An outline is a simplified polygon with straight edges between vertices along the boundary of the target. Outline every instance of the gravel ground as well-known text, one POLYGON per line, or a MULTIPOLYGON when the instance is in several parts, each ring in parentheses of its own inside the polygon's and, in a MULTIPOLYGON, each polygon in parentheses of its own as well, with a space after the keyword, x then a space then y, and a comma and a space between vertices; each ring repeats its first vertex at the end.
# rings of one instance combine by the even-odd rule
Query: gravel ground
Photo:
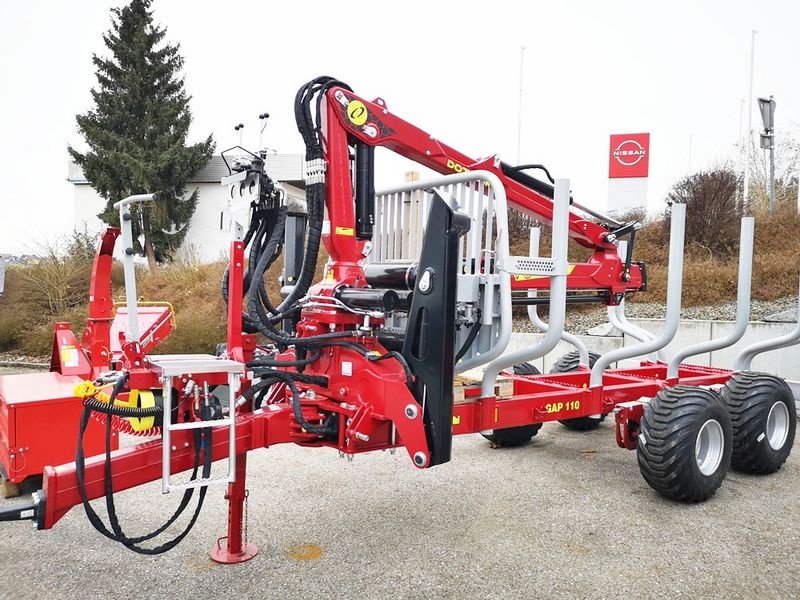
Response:
MULTIPOLYGON (((574 334, 586 334, 589 329, 607 322, 606 307, 591 305, 592 306, 568 307, 565 329, 574 334)), ((736 302, 727 302, 720 305, 683 308, 681 312, 681 318, 685 320, 735 320, 736 302)), ((759 321, 773 314, 797 308, 797 297, 788 297, 783 299, 769 301, 751 300, 751 313, 750 320, 759 321)), ((630 318, 665 318, 664 305, 657 303, 626 303, 626 316, 630 318)), ((527 318, 521 316, 514 319, 514 332, 529 332, 536 331, 532 326, 527 318)))
MULTIPOLYGON (((339 459, 333 450, 280 446, 250 454, 248 537, 261 548, 256 559, 237 566, 218 566, 206 554, 224 529, 227 511, 222 488, 212 487, 195 529, 175 550, 161 557, 140 557, 100 536, 89 524, 81 508, 75 508, 49 532, 35 532, 28 523, 1 523, 4 549, 0 554, 0 599, 105 597, 124 598, 160 597, 191 598, 200 594, 214 598, 601 598, 788 598, 800 596, 800 509, 794 492, 800 485, 800 462, 795 454, 775 476, 757 477, 731 472, 714 498, 704 504, 687 506, 663 500, 639 476, 635 454, 615 447, 613 424, 605 422, 597 432, 574 433, 556 424, 546 424, 530 446, 513 450, 494 450, 478 435, 456 438, 452 463, 422 472, 414 469, 404 452, 358 455, 352 464, 339 459)), ((134 535, 149 531, 171 514, 178 501, 175 495, 162 496, 156 483, 116 495, 122 525, 134 535)), ((568 330, 581 333, 605 321, 603 307, 569 311, 568 330)), ((686 319, 734 319, 735 304, 683 310, 686 319)), ((797 306, 795 298, 782 301, 753 303, 753 320, 797 306)), ((662 318, 663 305, 628 304, 629 317, 662 318)), ((6 361, 36 362, 36 357, 0 356, 0 375, 29 370, 6 361)), ((0 500, 0 507, 28 500, 0 500)), ((522 318, 514 330, 524 330, 522 318)))
MULTIPOLYGON (((404 598, 791 598, 800 596, 800 508, 795 495, 800 483, 800 462, 796 454, 773 476, 757 477, 731 472, 716 495, 703 505, 680 505, 659 498, 639 476, 635 454, 615 447, 613 425, 606 421, 597 432, 574 433, 557 424, 546 424, 530 446, 512 450, 494 450, 479 435, 456 437, 452 462, 426 471, 415 470, 404 452, 360 455, 351 463, 339 459, 335 451, 286 445, 250 453, 248 537, 261 548, 257 558, 237 566, 218 566, 205 554, 224 531, 227 510, 221 487, 212 488, 194 531, 174 551, 159 557, 140 557, 95 533, 80 508, 75 508, 50 531, 37 533, 28 523, 1 523, 4 549, 0 553, 0 599, 136 598, 404 598)), ((171 514, 178 498, 162 495, 156 483, 116 495, 122 525, 134 535, 149 531, 171 514)), ((24 500, 0 500, 0 506, 24 500)))
MULTIPOLYGON (((800 467, 794 456, 777 475, 761 478, 731 473, 713 500, 701 505, 679 505, 663 500, 649 489, 638 473, 635 454, 616 448, 611 424, 605 423, 599 431, 579 435, 556 424, 547 424, 529 447, 513 450, 494 450, 477 435, 455 439, 453 462, 421 473, 412 467, 407 455, 384 452, 359 456, 350 465, 331 450, 281 446, 253 453, 249 466, 249 538, 260 547, 260 555, 244 565, 217 566, 205 555, 224 528, 226 511, 221 489, 212 489, 194 532, 169 555, 140 558, 94 532, 80 508, 73 509, 51 532, 36 532, 26 523, 3 523, 4 550, 0 556, 0 598, 156 597, 189 598, 453 598, 788 598, 800 595, 800 512, 795 491, 800 483, 800 467)), ((170 514, 177 498, 161 496, 157 486, 150 485, 118 495, 118 509, 125 527, 136 533, 148 531, 170 514)))

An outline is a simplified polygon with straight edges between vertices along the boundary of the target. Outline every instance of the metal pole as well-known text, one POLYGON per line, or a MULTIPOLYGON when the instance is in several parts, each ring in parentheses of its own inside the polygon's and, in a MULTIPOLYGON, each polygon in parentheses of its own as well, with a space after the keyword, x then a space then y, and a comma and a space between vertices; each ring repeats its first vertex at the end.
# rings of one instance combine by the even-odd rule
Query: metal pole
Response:
POLYGON ((745 101, 744 99, 740 99, 740 104, 739 127, 738 142, 741 146, 743 139, 742 141, 743 131, 743 120, 745 101))
POLYGON ((770 150, 770 185, 769 208, 770 215, 774 215, 775 205, 775 148, 774 131, 772 135, 770 150))
POLYGON ((753 81, 754 71, 754 62, 755 38, 758 30, 752 30, 751 35, 750 75, 749 76, 749 91, 747 100, 748 124, 745 137, 745 153, 743 201, 743 208, 747 207, 749 196, 750 170, 750 152, 751 142, 752 120, 753 81))
POLYGON ((523 75, 525 46, 521 46, 520 53, 519 89, 518 112, 517 151, 516 156, 517 164, 521 164, 521 135, 522 129, 521 125, 523 106, 523 75))
POLYGON ((113 204, 113 208, 120 211, 120 226, 122 234, 123 248, 123 263, 127 311, 127 325, 125 333, 126 342, 137 341, 139 339, 135 269, 132 226, 132 217, 130 209, 132 204, 156 200, 157 194, 139 194, 129 196, 113 204))

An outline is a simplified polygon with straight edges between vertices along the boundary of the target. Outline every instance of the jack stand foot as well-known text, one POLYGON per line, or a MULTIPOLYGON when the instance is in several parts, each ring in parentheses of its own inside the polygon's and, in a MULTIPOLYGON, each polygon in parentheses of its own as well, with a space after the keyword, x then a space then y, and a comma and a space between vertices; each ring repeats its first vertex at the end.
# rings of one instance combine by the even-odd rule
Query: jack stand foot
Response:
POLYGON ((220 564, 235 564, 245 562, 255 557, 258 553, 258 549, 256 545, 248 542, 244 546, 240 552, 230 552, 225 544, 221 543, 227 538, 223 537, 218 539, 216 547, 209 552, 211 560, 220 564))

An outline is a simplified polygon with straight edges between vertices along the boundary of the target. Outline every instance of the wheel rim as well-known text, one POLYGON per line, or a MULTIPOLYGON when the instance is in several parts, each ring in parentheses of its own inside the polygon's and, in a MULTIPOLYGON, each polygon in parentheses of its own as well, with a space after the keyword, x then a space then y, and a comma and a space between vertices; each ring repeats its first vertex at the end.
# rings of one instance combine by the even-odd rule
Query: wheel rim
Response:
POLYGON ((778 450, 782 448, 787 440, 789 428, 789 413, 785 403, 779 401, 774 403, 769 412, 767 420, 766 434, 769 446, 774 450, 778 450))
POLYGON ((717 470, 721 462, 724 451, 724 436, 722 427, 718 421, 711 419, 703 424, 697 436, 695 447, 695 454, 697 465, 701 473, 705 476, 710 476, 717 470))

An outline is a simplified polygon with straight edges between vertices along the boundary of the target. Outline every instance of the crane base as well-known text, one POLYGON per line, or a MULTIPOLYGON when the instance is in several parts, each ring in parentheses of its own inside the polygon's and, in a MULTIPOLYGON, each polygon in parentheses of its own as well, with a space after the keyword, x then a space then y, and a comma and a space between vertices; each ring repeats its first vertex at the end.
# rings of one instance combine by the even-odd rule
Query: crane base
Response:
POLYGON ((221 564, 235 564, 245 562, 255 557, 258 553, 258 548, 255 544, 249 543, 245 543, 242 551, 234 553, 229 551, 226 546, 224 546, 220 543, 226 538, 220 538, 217 542, 217 546, 208 553, 212 561, 221 564))

